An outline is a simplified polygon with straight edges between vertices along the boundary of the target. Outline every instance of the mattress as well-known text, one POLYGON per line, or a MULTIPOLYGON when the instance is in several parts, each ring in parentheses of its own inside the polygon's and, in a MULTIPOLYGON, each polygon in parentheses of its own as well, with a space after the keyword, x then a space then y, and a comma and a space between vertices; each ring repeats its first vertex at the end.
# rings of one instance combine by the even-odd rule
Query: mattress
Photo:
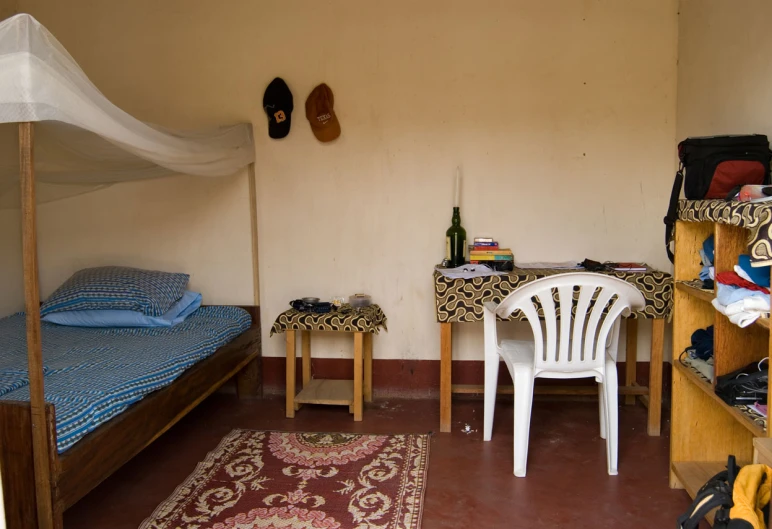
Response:
MULTIPOLYGON (((170 328, 89 328, 67 327, 43 322, 41 326, 44 372, 45 400, 55 405, 58 453, 63 453, 80 439, 152 392, 168 385, 195 363, 205 358, 249 328, 252 319, 245 310, 235 307, 201 307, 182 323, 170 328)), ((0 319, 0 400, 29 400, 25 328, 25 319, 23 313, 0 319)))

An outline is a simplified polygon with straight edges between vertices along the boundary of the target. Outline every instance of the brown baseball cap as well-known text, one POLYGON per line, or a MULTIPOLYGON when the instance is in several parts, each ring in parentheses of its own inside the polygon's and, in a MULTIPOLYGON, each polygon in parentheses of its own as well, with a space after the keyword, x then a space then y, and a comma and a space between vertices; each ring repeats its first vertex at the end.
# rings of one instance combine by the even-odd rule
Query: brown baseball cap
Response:
POLYGON ((334 97, 331 89, 326 84, 322 83, 313 89, 306 101, 306 116, 310 123, 312 131, 318 140, 322 142, 329 142, 339 137, 341 133, 340 125, 333 109, 334 103, 334 97))

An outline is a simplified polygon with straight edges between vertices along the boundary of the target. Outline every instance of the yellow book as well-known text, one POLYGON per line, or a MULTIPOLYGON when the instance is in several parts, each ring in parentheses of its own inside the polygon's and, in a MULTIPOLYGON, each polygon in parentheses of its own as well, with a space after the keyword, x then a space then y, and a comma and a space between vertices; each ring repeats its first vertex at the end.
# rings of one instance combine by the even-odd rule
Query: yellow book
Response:
POLYGON ((470 256, 499 255, 512 255, 511 249, 500 249, 496 250, 470 250, 470 256))

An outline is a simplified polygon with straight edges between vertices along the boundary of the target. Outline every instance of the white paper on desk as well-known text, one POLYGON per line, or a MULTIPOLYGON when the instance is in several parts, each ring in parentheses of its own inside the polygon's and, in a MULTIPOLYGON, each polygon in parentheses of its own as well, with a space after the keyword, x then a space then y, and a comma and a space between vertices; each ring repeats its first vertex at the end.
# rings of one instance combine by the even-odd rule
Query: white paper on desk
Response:
POLYGON ((505 272, 500 272, 492 270, 489 266, 481 264, 469 264, 450 269, 437 267, 436 270, 440 272, 443 276, 453 279, 466 279, 478 277, 482 277, 505 274, 505 272))
POLYGON ((583 267, 574 261, 567 261, 565 262, 545 262, 523 263, 515 263, 515 268, 526 269, 583 269, 583 267))

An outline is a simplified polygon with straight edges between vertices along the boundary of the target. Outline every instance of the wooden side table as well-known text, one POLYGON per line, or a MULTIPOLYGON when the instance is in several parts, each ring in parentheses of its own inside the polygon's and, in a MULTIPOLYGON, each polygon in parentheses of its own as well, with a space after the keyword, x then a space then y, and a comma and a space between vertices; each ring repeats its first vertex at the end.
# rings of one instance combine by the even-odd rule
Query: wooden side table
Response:
POLYGON ((381 327, 385 328, 386 317, 378 305, 373 305, 360 309, 354 309, 347 304, 337 311, 324 314, 301 312, 291 309, 280 314, 274 323, 270 334, 286 332, 286 416, 294 419, 295 412, 304 404, 347 405, 355 421, 361 421, 363 413, 363 402, 372 402, 372 337, 381 327), (311 331, 320 331, 354 333, 354 380, 313 379, 311 372, 311 331), (297 341, 301 341, 302 381, 302 390, 296 394, 296 371, 297 341))

